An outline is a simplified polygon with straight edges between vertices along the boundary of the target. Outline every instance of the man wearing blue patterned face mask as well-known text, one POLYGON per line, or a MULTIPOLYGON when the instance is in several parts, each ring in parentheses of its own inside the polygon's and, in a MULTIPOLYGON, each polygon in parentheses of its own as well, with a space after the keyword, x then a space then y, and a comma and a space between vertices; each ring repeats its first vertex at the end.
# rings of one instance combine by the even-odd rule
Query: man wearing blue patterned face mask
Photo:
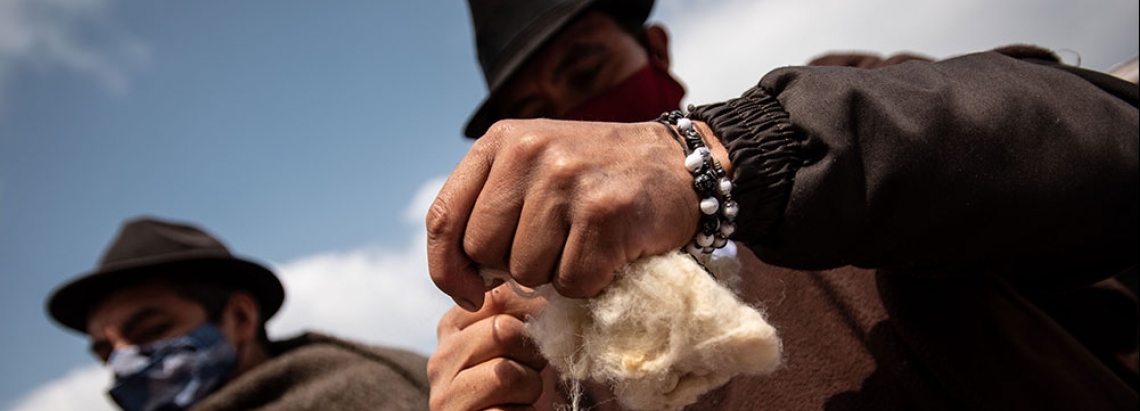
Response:
POLYGON ((205 323, 187 334, 141 346, 134 345, 115 350, 107 362, 115 377, 115 382, 109 393, 124 410, 158 410, 171 407, 183 409, 210 393, 233 371, 237 360, 236 351, 213 324, 205 323))
POLYGON ((63 285, 48 299, 48 312, 58 323, 89 336, 92 351, 115 375, 108 394, 124 411, 319 410, 346 410, 369 409, 401 411, 427 410, 426 358, 412 353, 381 347, 370 347, 310 332, 284 341, 270 341, 265 334, 264 322, 278 311, 284 299, 284 290, 276 276, 262 265, 232 256, 222 243, 195 226, 142 217, 126 222, 94 271, 63 285))

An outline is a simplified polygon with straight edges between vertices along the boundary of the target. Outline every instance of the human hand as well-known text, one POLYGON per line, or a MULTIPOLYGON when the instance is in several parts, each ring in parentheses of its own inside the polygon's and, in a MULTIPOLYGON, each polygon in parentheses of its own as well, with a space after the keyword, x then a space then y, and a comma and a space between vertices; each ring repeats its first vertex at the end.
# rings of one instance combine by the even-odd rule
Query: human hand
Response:
POLYGON ((555 375, 553 370, 529 342, 524 333, 524 319, 542 308, 546 301, 541 298, 523 298, 511 290, 500 287, 487 292, 487 302, 480 311, 474 313, 455 307, 445 314, 438 326, 438 346, 428 363, 428 376, 431 383, 430 405, 432 411, 466 411, 492 409, 550 411, 554 400, 555 375))
MULTIPOLYGON (((558 293, 571 298, 592 297, 612 281, 614 271, 640 257, 661 254, 684 246, 695 234, 699 219, 698 198, 692 187, 692 177, 683 165, 684 151, 665 126, 658 123, 597 123, 542 120, 505 120, 495 124, 473 147, 449 177, 429 211, 427 221, 429 270, 435 284, 468 311, 481 307, 485 286, 477 271, 480 266, 506 270, 519 284, 534 287, 551 282, 558 293)), ((731 168, 725 151, 704 123, 694 122, 717 158, 730 174, 731 168)))

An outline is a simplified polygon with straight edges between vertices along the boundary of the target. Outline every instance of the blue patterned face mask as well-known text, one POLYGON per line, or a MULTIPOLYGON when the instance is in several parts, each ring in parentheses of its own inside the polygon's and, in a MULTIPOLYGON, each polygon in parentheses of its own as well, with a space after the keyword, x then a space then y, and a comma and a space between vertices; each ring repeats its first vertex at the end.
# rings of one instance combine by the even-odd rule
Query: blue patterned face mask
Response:
POLYGON ((111 355, 106 365, 114 372, 114 382, 109 393, 124 411, 157 411, 182 410, 213 392, 236 367, 236 351, 215 326, 205 323, 187 334, 141 346, 131 346, 115 350, 111 355))

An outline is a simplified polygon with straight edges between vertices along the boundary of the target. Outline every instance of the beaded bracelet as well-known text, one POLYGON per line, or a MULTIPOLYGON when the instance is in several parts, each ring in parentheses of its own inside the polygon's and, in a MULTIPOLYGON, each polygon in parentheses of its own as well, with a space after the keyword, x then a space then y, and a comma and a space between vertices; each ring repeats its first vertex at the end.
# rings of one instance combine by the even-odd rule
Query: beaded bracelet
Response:
POLYGON ((734 221, 740 207, 731 197, 732 184, 718 161, 714 158, 690 119, 677 110, 661 114, 658 121, 669 126, 671 132, 674 126, 679 135, 673 134, 681 143, 686 155, 685 165, 694 178, 693 186, 700 199, 701 216, 699 229, 692 242, 687 245, 685 249, 689 254, 696 256, 711 254, 716 249, 724 247, 735 229, 734 221))

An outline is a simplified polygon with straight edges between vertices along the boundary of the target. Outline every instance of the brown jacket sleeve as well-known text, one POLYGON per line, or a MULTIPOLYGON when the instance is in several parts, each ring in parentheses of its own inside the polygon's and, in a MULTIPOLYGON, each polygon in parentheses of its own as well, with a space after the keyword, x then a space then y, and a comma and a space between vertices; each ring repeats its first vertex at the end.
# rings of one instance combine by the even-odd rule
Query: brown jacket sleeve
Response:
POLYGON ((693 117, 707 121, 729 149, 741 212, 736 236, 769 263, 804 269, 823 269, 846 265, 881 268, 905 268, 976 262, 1035 266, 1038 273, 1071 272, 1075 266, 1094 275, 1072 281, 1086 284, 1136 263, 1138 198, 1138 111, 1132 104, 1074 73, 988 51, 937 62, 913 61, 873 70, 847 67, 790 67, 773 71, 740 98, 693 109, 693 117))

